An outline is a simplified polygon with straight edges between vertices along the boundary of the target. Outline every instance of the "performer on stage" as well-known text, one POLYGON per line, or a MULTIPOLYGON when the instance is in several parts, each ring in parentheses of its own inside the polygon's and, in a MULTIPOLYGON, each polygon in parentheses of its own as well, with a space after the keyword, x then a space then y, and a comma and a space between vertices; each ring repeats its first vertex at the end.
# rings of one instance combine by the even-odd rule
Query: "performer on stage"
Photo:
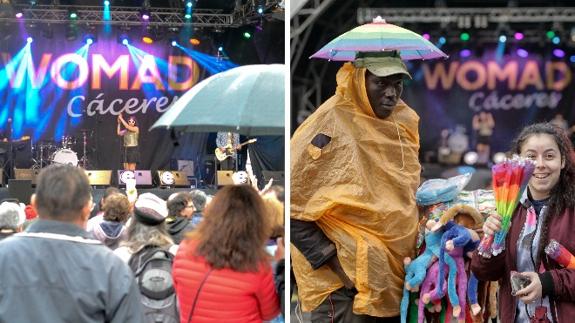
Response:
POLYGON ((135 116, 130 116, 127 123, 122 114, 118 115, 117 133, 119 136, 123 136, 123 162, 124 170, 132 170, 132 171, 136 169, 136 165, 139 161, 140 157, 138 141, 139 134, 139 130, 135 116), (122 130, 122 124, 125 129, 122 130))
POLYGON ((220 163, 220 170, 237 170, 237 153, 240 149, 240 142, 239 134, 230 132, 217 132, 216 144, 218 148, 216 150, 216 156, 220 163))

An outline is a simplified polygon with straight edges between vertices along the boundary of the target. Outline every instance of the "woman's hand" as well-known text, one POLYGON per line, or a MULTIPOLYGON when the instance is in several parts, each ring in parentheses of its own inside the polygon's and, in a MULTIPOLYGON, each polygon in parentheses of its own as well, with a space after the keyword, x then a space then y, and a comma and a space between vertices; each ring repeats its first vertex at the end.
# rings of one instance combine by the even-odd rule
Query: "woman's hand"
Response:
POLYGON ((532 303, 542 298, 542 285, 538 274, 534 272, 522 272, 521 275, 526 277, 530 279, 531 283, 523 289, 519 290, 516 294, 523 303, 527 304, 532 303))
POLYGON ((502 219, 500 215, 495 213, 492 213, 487 219, 484 224, 483 226, 483 230, 484 234, 489 235, 493 235, 501 230, 501 227, 502 219))

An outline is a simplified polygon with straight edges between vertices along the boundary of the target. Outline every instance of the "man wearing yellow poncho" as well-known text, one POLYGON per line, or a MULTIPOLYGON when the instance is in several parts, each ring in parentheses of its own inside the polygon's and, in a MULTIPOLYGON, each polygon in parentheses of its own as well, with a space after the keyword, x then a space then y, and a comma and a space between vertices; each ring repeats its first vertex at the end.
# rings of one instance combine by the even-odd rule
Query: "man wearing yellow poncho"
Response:
POLYGON ((405 66, 397 54, 361 53, 354 63, 346 63, 337 73, 337 89, 335 94, 317 109, 296 131, 291 141, 291 242, 292 262, 303 311, 311 311, 312 322, 377 322, 376 317, 392 318, 399 315, 404 276, 403 258, 414 256, 418 218, 415 200, 415 192, 419 184, 420 166, 418 159, 419 142, 417 114, 400 99, 404 77, 410 77, 405 66))

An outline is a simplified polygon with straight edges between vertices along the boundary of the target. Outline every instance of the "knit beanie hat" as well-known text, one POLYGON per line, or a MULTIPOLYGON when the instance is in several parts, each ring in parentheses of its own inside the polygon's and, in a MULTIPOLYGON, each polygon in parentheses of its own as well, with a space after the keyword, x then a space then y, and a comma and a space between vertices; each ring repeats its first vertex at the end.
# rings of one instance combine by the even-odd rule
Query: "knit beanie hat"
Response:
POLYGON ((137 221, 143 224, 153 226, 163 223, 168 215, 168 210, 165 201, 157 196, 151 193, 144 193, 139 196, 134 206, 134 216, 137 221))
POLYGON ((24 210, 24 204, 20 205, 16 203, 12 202, 4 202, 0 204, 0 229, 10 229, 15 230, 25 222, 26 216, 24 210))

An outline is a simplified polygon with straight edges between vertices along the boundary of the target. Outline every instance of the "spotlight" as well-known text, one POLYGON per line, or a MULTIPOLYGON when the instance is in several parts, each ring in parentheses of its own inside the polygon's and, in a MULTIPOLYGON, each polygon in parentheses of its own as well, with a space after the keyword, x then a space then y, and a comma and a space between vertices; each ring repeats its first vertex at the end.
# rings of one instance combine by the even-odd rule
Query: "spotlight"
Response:
POLYGON ((69 14, 70 19, 77 19, 78 16, 76 12, 77 11, 71 10, 70 9, 69 14))
POLYGON ((446 38, 442 36, 442 38, 441 36, 438 40, 440 45, 441 44, 442 45, 446 43, 446 38))
POLYGON ((429 40, 430 40, 430 34, 428 33, 424 33, 422 36, 424 39, 429 40))
POLYGON ((27 37, 26 42, 27 40, 28 45, 29 44, 33 42, 33 38, 31 37, 27 37))
POLYGON ((526 50, 522 48, 518 48, 516 51, 517 56, 524 58, 527 58, 528 57, 528 53, 527 50, 526 50))
POLYGON ((552 43, 556 45, 560 43, 560 37, 556 36, 552 38, 552 43))
POLYGON ((573 56, 570 56, 570 62, 575 63, 575 55, 571 55, 573 56))
POLYGON ((500 35, 499 38, 499 42, 504 43, 507 41, 507 37, 504 35, 500 35))
POLYGON ((474 151, 469 151, 464 155, 463 159, 466 165, 473 165, 477 163, 478 159, 478 153, 474 151))
POLYGON ((559 58, 563 58, 565 56, 565 52, 561 49, 557 48, 552 51, 554 52, 552 52, 555 57, 559 58))
POLYGON ((128 36, 125 34, 123 34, 119 36, 118 41, 120 43, 127 46, 128 45, 130 44, 130 40, 128 36))
POLYGON ((257 11, 258 14, 262 15, 264 12, 264 8, 262 6, 258 6, 257 11))
POLYGON ((188 8, 192 8, 193 5, 191 0, 189 0, 188 2, 187 0, 186 7, 188 8))
POLYGON ((191 19, 192 15, 190 13, 186 13, 185 15, 185 19, 191 19))
POLYGON ((15 15, 16 18, 22 18, 23 17, 23 13, 21 12, 17 12, 15 15))
POLYGON ((218 49, 219 52, 223 52, 223 47, 221 46, 219 46, 218 49))
POLYGON ((551 39, 555 37, 555 32, 552 30, 546 32, 546 37, 549 39, 551 39))
POLYGON ((493 162, 496 164, 500 163, 504 161, 505 161, 506 157, 505 153, 501 152, 498 152, 493 155, 493 162))
POLYGON ((514 35, 514 37, 516 40, 520 40, 524 39, 524 34, 520 32, 516 32, 514 35))
POLYGON ((464 42, 465 42, 469 41, 470 37, 470 34, 466 32, 464 32, 460 34, 460 39, 464 42))
POLYGON ((464 49, 460 51, 460 57, 465 58, 469 57, 470 55, 471 57, 471 50, 467 49, 464 49))
POLYGON ((147 44, 152 44, 154 42, 152 38, 149 36, 143 36, 142 38, 142 42, 146 43, 147 44))
POLYGON ((176 45, 177 47, 177 41, 176 40, 172 40, 171 42, 171 46, 175 47, 176 45))
POLYGON ((109 0, 105 0, 104 2, 104 6, 109 6, 110 5, 110 1, 109 0))
POLYGON ((94 36, 92 35, 86 35, 84 38, 84 43, 88 45, 90 45, 94 43, 96 41, 94 36))
POLYGON ((246 32, 243 33, 243 37, 246 39, 250 39, 252 35, 251 34, 251 33, 246 31, 246 32))
POLYGON ((201 41, 199 39, 195 38, 191 38, 189 41, 191 45, 195 46, 200 45, 201 41))
POLYGON ((142 15, 142 19, 146 21, 149 20, 150 17, 149 14, 143 13, 142 15))

